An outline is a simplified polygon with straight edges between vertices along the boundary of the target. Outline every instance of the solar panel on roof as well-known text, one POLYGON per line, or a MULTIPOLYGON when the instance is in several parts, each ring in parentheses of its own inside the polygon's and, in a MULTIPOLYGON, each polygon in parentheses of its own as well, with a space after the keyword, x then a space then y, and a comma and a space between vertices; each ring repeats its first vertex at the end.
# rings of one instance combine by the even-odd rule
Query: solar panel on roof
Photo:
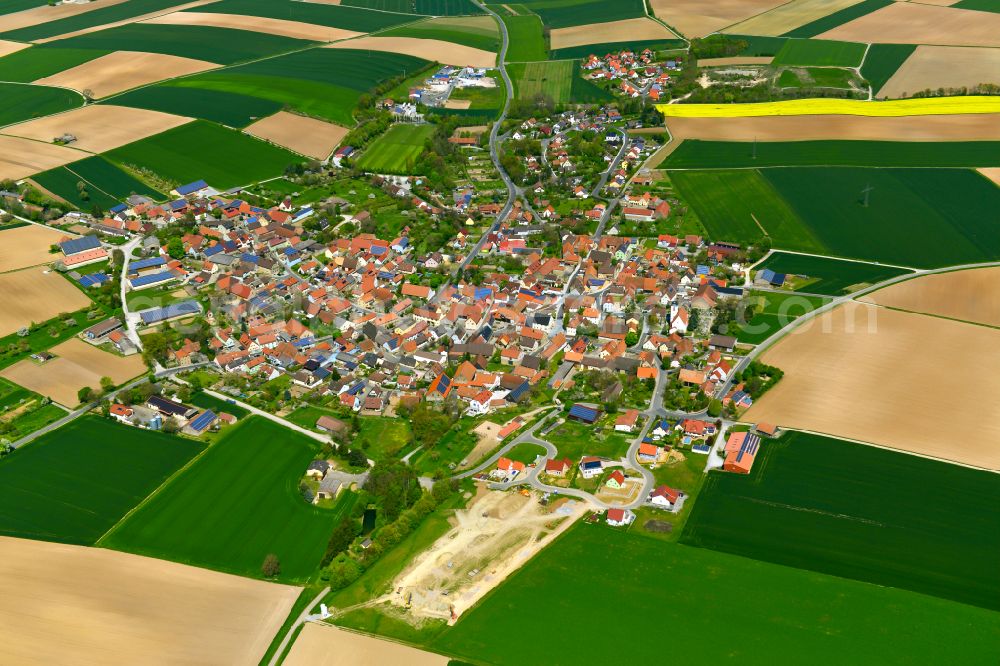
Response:
POLYGON ((191 422, 190 427, 194 430, 201 431, 208 427, 216 418, 216 416, 211 410, 207 410, 197 417, 191 422))
POLYGON ((60 248, 65 255, 70 255, 75 254, 89 250, 100 248, 100 240, 95 236, 85 236, 80 238, 74 239, 60 243, 60 248))
POLYGON ((139 287, 169 280, 174 278, 174 275, 168 271, 165 271, 130 279, 130 284, 134 287, 139 287))

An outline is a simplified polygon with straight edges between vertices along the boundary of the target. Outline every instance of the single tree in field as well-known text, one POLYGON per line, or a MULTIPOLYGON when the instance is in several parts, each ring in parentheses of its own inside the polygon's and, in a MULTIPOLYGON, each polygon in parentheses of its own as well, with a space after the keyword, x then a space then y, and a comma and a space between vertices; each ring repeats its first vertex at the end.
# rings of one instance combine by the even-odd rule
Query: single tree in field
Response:
POLYGON ((268 578, 272 578, 278 576, 280 573, 280 562, 276 554, 269 553, 265 558, 262 564, 261 570, 264 576, 268 578))

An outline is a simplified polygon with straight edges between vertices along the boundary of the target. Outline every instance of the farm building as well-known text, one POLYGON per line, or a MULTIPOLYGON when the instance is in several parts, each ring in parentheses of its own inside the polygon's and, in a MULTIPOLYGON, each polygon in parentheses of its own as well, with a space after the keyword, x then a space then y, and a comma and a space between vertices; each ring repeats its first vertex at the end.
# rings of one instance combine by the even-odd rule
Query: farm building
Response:
POLYGON ((737 341, 736 337, 716 334, 711 336, 708 343, 710 349, 720 350, 730 352, 735 348, 737 341))
POLYGON ((123 325, 119 319, 115 318, 109 318, 84 330, 82 334, 85 339, 90 342, 97 343, 103 342, 106 337, 114 331, 121 329, 123 325))
POLYGON ((323 415, 318 418, 316 422, 315 427, 321 431, 339 434, 346 433, 349 429, 348 424, 341 420, 331 416, 323 415))
POLYGON ((130 289, 135 291, 155 287, 177 279, 176 275, 169 271, 162 271, 143 275, 129 279, 129 283, 130 289))
POLYGON ((206 431, 215 423, 218 418, 216 414, 210 410, 206 410, 190 421, 187 428, 192 434, 200 435, 206 431))
POLYGON ((771 269, 763 269, 757 273, 755 280, 757 284, 779 287, 783 286, 786 279, 786 274, 776 272, 771 269))
POLYGON ((606 520, 607 524, 613 526, 625 526, 631 524, 635 518, 635 514, 629 509, 615 509, 607 509, 606 520))
POLYGON ((199 303, 192 300, 175 303, 161 308, 152 308, 145 310, 139 312, 143 325, 150 326, 183 317, 200 314, 202 310, 199 303))
POLYGON ((590 425, 596 422, 600 416, 600 410, 577 403, 573 405, 570 410, 568 416, 569 419, 590 425))
POLYGON ((757 434, 748 432, 741 432, 730 435, 725 448, 726 455, 723 467, 725 471, 747 474, 751 471, 760 442, 760 438, 757 434))
POLYGON ((197 410, 181 403, 158 395, 153 395, 148 398, 145 404, 149 408, 158 412, 164 417, 172 417, 181 421, 186 422, 196 414, 197 410))

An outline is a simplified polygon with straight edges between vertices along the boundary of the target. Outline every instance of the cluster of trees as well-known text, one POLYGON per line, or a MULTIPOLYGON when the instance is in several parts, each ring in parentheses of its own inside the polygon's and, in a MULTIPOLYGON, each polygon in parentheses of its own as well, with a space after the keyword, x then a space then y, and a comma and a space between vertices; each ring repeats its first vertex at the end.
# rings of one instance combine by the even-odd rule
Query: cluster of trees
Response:
POLYGON ((401 406, 399 413, 404 418, 409 417, 414 443, 429 449, 433 448, 442 435, 449 430, 459 415, 455 410, 455 405, 445 405, 445 409, 439 411, 424 400, 411 410, 401 406))
MULTIPOLYGON (((929 88, 913 93, 912 97, 919 98, 950 96, 985 95, 1000 95, 1000 85, 992 83, 981 83, 971 87, 967 86, 931 89, 929 88)), ((900 97, 905 97, 908 95, 904 92, 900 97)))
POLYGON ((690 43, 690 52, 695 58, 702 59, 739 56, 749 45, 749 41, 737 38, 716 34, 701 38, 692 39, 690 43))
POLYGON ((107 376, 100 377, 100 390, 96 390, 89 386, 82 387, 78 392, 78 399, 81 404, 85 404, 95 400, 112 391, 116 385, 113 379, 107 376))
POLYGON ((754 359, 741 373, 736 373, 734 382, 745 382, 744 389, 755 401, 781 380, 784 372, 779 368, 762 363, 754 359))

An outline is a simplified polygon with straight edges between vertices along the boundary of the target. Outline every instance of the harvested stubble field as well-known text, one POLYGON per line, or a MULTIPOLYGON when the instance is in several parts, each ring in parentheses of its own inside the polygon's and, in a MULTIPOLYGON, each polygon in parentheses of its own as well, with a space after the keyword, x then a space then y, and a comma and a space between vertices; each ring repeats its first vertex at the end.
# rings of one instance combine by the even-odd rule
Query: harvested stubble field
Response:
POLYGON ((35 84, 65 87, 80 91, 90 90, 95 99, 162 80, 191 74, 218 67, 215 63, 176 56, 153 53, 117 51, 66 70, 37 80, 35 84))
POLYGON ((39 25, 94 11, 106 7, 126 2, 126 0, 105 0, 100 3, 77 3, 41 6, 7 14, 0 15, 0 32, 8 32, 31 26, 39 25))
POLYGON ((689 38, 700 38, 783 4, 783 0, 722 0, 718 2, 707 3, 702 0, 649 0, 654 15, 689 38))
POLYGON ((41 365, 30 359, 23 360, 5 369, 0 375, 16 383, 48 397, 60 404, 70 407, 80 404, 77 392, 86 385, 99 391, 101 377, 109 377, 118 385, 143 373, 147 369, 139 354, 122 357, 103 350, 79 339, 74 338, 50 349, 57 357, 41 365))
POLYGON ((682 543, 872 583, 906 589, 1000 611, 1000 569, 981 567, 1000 550, 1000 519, 993 502, 1000 490, 1000 475, 869 446, 798 432, 786 432, 778 440, 764 440, 750 476, 710 472, 682 537, 682 543), (926 502, 927 488, 933 488, 934 501, 926 502))
POLYGON ((864 296, 861 300, 891 308, 991 326, 1000 328, 1000 267, 990 267, 929 275, 902 282, 864 296))
POLYGON ((345 41, 330 45, 328 48, 341 49, 367 50, 400 54, 457 66, 494 67, 497 57, 496 53, 451 42, 434 39, 426 39, 410 37, 391 37, 371 36, 345 41))
MULTIPOLYGON (((0 290, 9 296, 4 298, 4 306, 0 312, 0 336, 6 336, 34 322, 46 321, 61 313, 74 312, 88 306, 91 302, 83 293, 55 271, 49 271, 39 268, 28 268, 23 270, 0 274, 0 290)), ((6 235, 22 228, 0 232, 0 244, 6 240, 6 235)), ((10 251, 6 245, 0 245, 0 258, 10 251)), ((48 255, 46 246, 46 256, 40 261, 51 261, 55 255, 48 255)), ((66 237, 61 233, 56 239, 66 237)))
POLYGON ((368 636, 329 625, 309 622, 304 626, 283 663, 287 666, 342 666, 346 664, 353 666, 381 666, 385 664, 405 664, 409 666, 447 666, 450 662, 446 657, 397 643, 368 636))
POLYGON ((0 661, 7 663, 53 663, 132 664, 140 662, 166 664, 220 663, 249 665, 258 663, 300 594, 299 588, 263 582, 109 550, 0 537, 4 557, 0 563, 0 574, 5 582, 4 594, 0 596, 0 661))
POLYGON ((1000 388, 1000 374, 980 371, 1000 343, 1000 330, 852 302, 825 313, 794 330, 761 357, 764 362, 784 369, 784 379, 748 410, 746 420, 772 423, 872 443, 895 449, 1000 471, 1000 450, 994 444, 1000 436, 1000 415, 989 407, 1000 388))
POLYGON ((84 416, 20 448, 0 462, 0 535, 91 545, 175 472, 201 451, 203 445, 194 441, 116 424, 112 421, 94 416, 84 416))
POLYGON ((347 134, 349 129, 334 124, 284 111, 280 111, 249 126, 244 130, 249 134, 287 148, 301 154, 318 159, 326 159, 347 134))
POLYGON ((53 138, 69 133, 78 138, 71 144, 74 149, 96 153, 105 152, 188 123, 192 119, 154 111, 109 105, 92 105, 61 114, 17 124, 3 129, 4 134, 49 143, 53 138))
POLYGON ((272 34, 292 38, 320 42, 327 42, 355 37, 364 33, 332 27, 294 21, 235 14, 183 11, 160 16, 144 22, 148 24, 203 26, 238 29, 250 32, 272 34))
MULTIPOLYGON (((47 227, 33 224, 0 231, 0 274, 54 261, 61 256, 49 253, 50 246, 64 240, 71 239, 73 235, 47 227)), ((16 294, 19 289, 28 288, 28 284, 19 282, 8 286, 3 290, 5 294, 16 294)), ((55 273, 54 278, 60 278, 55 273)), ((4 146, 0 141, 0 147, 4 146)))
POLYGON ((646 17, 642 17, 597 24, 588 24, 556 29, 551 31, 551 46, 553 50, 598 43, 604 43, 645 40, 675 39, 676 35, 659 23, 646 17))
POLYGON ((847 7, 857 4, 860 0, 792 0, 729 27, 726 32, 739 35, 779 36, 847 7))
POLYGON ((956 46, 991 47, 1000 46, 1000 14, 908 2, 894 2, 884 8, 823 33, 818 37, 825 39, 875 43, 924 44, 956 46))
POLYGON ((6 56, 24 49, 29 48, 30 45, 28 44, 6 40, 0 40, 0 57, 6 56))
POLYGON ((1000 48, 992 49, 969 47, 925 46, 919 46, 879 91, 879 96, 902 97, 927 89, 972 87, 985 83, 1000 84, 1000 48))

